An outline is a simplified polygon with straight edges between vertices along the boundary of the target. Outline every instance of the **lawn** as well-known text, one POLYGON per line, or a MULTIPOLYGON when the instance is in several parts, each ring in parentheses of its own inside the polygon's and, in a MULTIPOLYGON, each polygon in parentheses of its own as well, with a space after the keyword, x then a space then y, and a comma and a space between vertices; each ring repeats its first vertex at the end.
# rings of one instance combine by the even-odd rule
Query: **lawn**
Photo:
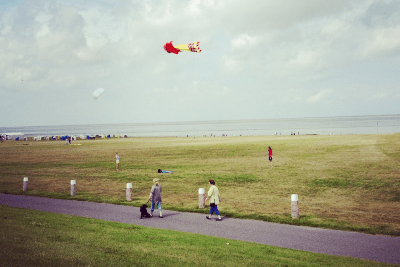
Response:
POLYGON ((388 264, 354 258, 334 256, 274 247, 255 243, 239 241, 209 236, 171 231, 81 217, 0 206, 0 266, 107 266, 353 266, 395 266, 388 264))
POLYGON ((263 220, 276 222, 355 231, 376 234, 400 236, 400 134, 383 134, 378 135, 290 136, 247 136, 186 138, 182 137, 142 138, 119 138, 73 141, 73 145, 67 146, 61 141, 7 141, 0 143, 0 193, 19 194, 139 206, 147 201, 153 178, 160 178, 163 189, 163 209, 206 213, 205 209, 198 209, 198 187, 208 188, 208 180, 214 178, 223 198, 219 208, 223 216, 263 220), (290 194, 299 194, 300 220, 292 220, 290 213, 290 194), (133 201, 125 201, 126 183, 133 183, 133 201), (268 166, 267 151, 268 146, 272 147, 274 154, 273 167, 268 166), (77 195, 72 197, 70 193, 70 180, 77 180, 77 195), (21 191, 24 176, 29 178, 29 189, 25 192, 21 191), (120 170, 115 170, 115 155, 117 151, 121 157, 120 170), (173 174, 158 174, 157 169, 174 170, 173 174))

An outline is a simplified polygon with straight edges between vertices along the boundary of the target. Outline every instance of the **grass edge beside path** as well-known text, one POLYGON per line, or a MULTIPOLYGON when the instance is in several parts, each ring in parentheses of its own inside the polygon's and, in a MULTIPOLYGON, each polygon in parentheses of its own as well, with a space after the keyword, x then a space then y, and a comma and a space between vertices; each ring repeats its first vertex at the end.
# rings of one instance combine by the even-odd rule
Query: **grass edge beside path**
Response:
MULTIPOLYGON (((248 214, 244 215, 239 213, 225 212, 221 209, 221 216, 240 219, 245 219, 256 220, 291 225, 311 227, 336 230, 357 232, 366 234, 379 235, 384 235, 396 237, 400 237, 400 229, 395 229, 387 225, 368 226, 362 225, 356 225, 343 221, 339 221, 307 215, 300 215, 300 219, 292 219, 289 213, 284 217, 276 216, 267 216, 256 213, 248 214)), ((117 200, 109 199, 108 197, 96 196, 87 193, 79 194, 79 193, 75 196, 71 196, 67 194, 43 192, 25 192, 21 191, 18 195, 42 197, 67 200, 86 201, 96 203, 102 203, 138 207, 142 205, 141 203, 127 201, 122 199, 117 200)), ((195 208, 191 209, 172 206, 173 205, 164 204, 162 209, 181 212, 198 213, 208 215, 209 213, 209 207, 207 204, 205 208, 195 208)))
POLYGON ((389 264, 354 258, 328 255, 276 247, 254 243, 202 235, 165 230, 88 218, 4 206, 0 206, 1 215, 0 226, 0 266, 137 266, 176 266, 177 262, 181 266, 211 266, 217 263, 221 266, 367 266, 395 266, 389 264))

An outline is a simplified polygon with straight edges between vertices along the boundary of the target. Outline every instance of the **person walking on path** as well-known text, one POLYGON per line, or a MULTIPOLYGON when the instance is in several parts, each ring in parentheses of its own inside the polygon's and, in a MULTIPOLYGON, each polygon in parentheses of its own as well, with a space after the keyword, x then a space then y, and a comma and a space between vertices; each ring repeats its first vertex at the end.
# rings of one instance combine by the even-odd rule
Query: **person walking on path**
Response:
POLYGON ((220 200, 220 196, 218 188, 215 185, 215 181, 213 180, 209 180, 209 183, 211 186, 208 192, 208 197, 205 199, 208 200, 209 198, 210 204, 210 215, 205 217, 210 220, 213 213, 214 211, 218 217, 217 221, 221 221, 222 220, 217 206, 218 205, 220 200))
POLYGON ((159 217, 162 218, 163 218, 162 213, 162 209, 161 204, 162 200, 161 197, 161 193, 162 189, 160 184, 159 183, 159 179, 155 178, 153 180, 153 186, 152 186, 150 194, 149 199, 151 202, 151 211, 150 216, 153 217, 153 212, 155 208, 155 205, 156 203, 159 211, 159 217))
POLYGON ((119 169, 120 157, 117 152, 115 158, 116 156, 116 169, 118 172, 119 169))
POLYGON ((272 159, 273 161, 272 150, 270 146, 268 148, 268 154, 270 163, 270 167, 272 167, 272 159))

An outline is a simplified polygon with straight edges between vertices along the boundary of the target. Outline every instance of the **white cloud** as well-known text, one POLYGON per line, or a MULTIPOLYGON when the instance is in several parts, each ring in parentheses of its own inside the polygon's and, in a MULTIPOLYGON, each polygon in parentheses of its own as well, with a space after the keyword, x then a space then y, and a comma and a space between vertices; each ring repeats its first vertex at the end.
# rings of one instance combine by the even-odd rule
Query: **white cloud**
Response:
POLYGON ((373 95, 368 99, 371 100, 380 100, 385 98, 389 95, 386 93, 378 93, 373 95))
POLYGON ((371 40, 367 43, 361 53, 362 58, 367 58, 371 56, 381 55, 386 56, 393 56, 393 54, 400 55, 400 26, 394 28, 382 29, 376 29, 372 32, 372 36, 371 40))
POLYGON ((312 104, 315 103, 319 102, 326 98, 330 93, 332 91, 328 90, 323 90, 318 93, 312 96, 307 99, 307 102, 312 104))
POLYGON ((221 59, 222 65, 223 70, 229 73, 236 73, 240 71, 241 71, 242 67, 240 66, 240 62, 237 60, 231 57, 225 56, 224 55, 221 59))
POLYGON ((194 15, 200 15, 201 11, 202 10, 198 7, 201 2, 201 0, 192 0, 187 9, 189 14, 194 15))
POLYGON ((106 88, 107 93, 100 103, 107 103, 98 112, 102 122, 136 122, 193 120, 248 118, 290 117, 302 110, 302 116, 324 115, 327 109, 317 110, 318 103, 341 105, 341 101, 346 101, 347 110, 337 109, 333 115, 348 115, 365 112, 371 114, 368 107, 372 98, 383 104, 375 109, 378 114, 400 109, 390 101, 399 85, 397 71, 400 67, 400 8, 397 1, 360 0, 348 1, 291 0, 275 1, 270 0, 245 2, 238 0, 207 1, 203 0, 177 1, 117 1, 43 0, 21 2, 6 10, 0 10, 0 105, 16 115, 0 118, 0 125, 58 124, 60 116, 52 113, 44 120, 29 121, 14 107, 25 93, 30 106, 40 112, 48 111, 41 100, 58 92, 63 98, 51 101, 60 112, 73 112, 68 124, 89 123, 79 114, 90 113, 94 107, 90 96, 94 89, 100 87, 106 88), (197 54, 185 52, 178 55, 165 53, 163 45, 171 40, 175 45, 199 41, 203 52, 197 54), (122 112, 120 116, 112 116, 114 107, 136 114, 134 120, 122 112), (64 98, 63 91, 73 96, 75 109, 70 111, 71 101, 64 98), (275 103, 273 112, 265 112, 265 103, 275 103), (171 105, 159 107, 159 97, 171 105), (204 109, 208 102, 212 107, 204 109), (359 106, 353 108, 352 101, 359 106))
POLYGON ((238 36, 232 40, 231 41, 231 45, 232 49, 238 48, 253 49, 252 46, 253 45, 257 43, 257 37, 252 37, 247 34, 240 34, 242 35, 238 36))
POLYGON ((10 31, 11 33, 12 27, 11 25, 7 25, 1 30, 1 34, 3 35, 7 35, 10 31))
POLYGON ((310 51, 299 51, 295 59, 291 60, 289 64, 293 64, 306 65, 311 64, 315 61, 315 57, 314 52, 309 50, 310 51))

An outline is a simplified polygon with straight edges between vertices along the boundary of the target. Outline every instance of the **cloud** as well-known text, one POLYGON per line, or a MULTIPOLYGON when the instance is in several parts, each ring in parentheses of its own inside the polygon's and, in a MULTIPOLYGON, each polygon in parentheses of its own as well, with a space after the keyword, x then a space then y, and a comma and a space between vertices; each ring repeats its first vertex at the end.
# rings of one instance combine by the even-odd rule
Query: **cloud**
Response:
POLYGON ((309 51, 299 51, 296 57, 289 62, 289 64, 302 65, 302 66, 314 63, 316 59, 315 56, 315 52, 311 50, 307 50, 309 51))
POLYGON ((307 102, 311 104, 313 104, 321 101, 326 98, 330 94, 331 90, 323 90, 321 91, 315 95, 312 96, 307 99, 307 102))
POLYGON ((252 46, 257 43, 257 37, 252 37, 247 34, 243 34, 231 40, 231 45, 232 49, 238 48, 251 49, 252 49, 252 46))
POLYGON ((369 58, 373 56, 391 56, 400 55, 400 26, 394 28, 384 29, 376 29, 373 31, 371 40, 367 43, 361 53, 360 53, 362 58, 369 58))
POLYGON ((378 100, 386 98, 388 94, 386 93, 377 93, 379 94, 375 94, 370 97, 370 100, 378 100))
POLYGON ((400 66, 400 9, 397 1, 356 0, 352 1, 323 1, 311 0, 255 1, 245 2, 238 0, 207 1, 203 0, 177 1, 120 1, 102 0, 96 1, 64 0, 52 1, 42 0, 14 2, 6 8, 0 8, 0 105, 15 115, 0 119, 0 125, 58 124, 63 113, 71 114, 63 124, 89 123, 81 114, 89 114, 97 107, 96 116, 91 117, 90 123, 137 122, 253 118, 292 117, 302 110, 301 116, 326 115, 326 109, 318 110, 318 103, 340 105, 341 101, 346 101, 346 111, 338 110, 327 115, 370 114, 368 95, 383 102, 375 112, 380 114, 399 109, 389 101, 398 89, 398 70, 400 66), (177 45, 200 40, 201 53, 182 53, 178 55, 165 53, 163 45, 170 41, 177 45), (27 120, 14 104, 48 114, 49 109, 58 111, 41 119, 27 120), (90 94, 98 87, 106 88, 108 94, 94 105, 90 94), (265 112, 266 103, 274 103, 274 112, 265 112), (170 103, 161 107, 160 100, 170 103), (350 104, 357 101, 357 109, 350 104), (112 116, 117 109, 119 116, 112 116), (67 94, 71 99, 64 99, 67 94))

